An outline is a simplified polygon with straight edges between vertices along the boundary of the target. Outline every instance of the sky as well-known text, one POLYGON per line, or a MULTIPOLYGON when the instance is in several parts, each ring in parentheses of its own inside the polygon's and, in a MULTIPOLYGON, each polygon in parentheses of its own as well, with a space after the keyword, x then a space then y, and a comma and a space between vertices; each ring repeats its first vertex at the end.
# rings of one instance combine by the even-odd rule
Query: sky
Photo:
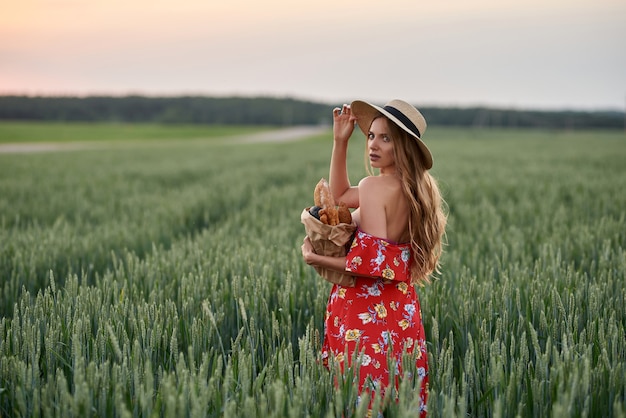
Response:
POLYGON ((420 106, 484 106, 524 109, 619 110, 626 108, 626 0, 441 0, 433 1, 405 0, 387 1, 319 0, 307 2, 271 0, 0 0, 0 94, 51 95, 117 95, 138 94, 152 96, 198 95, 219 96, 231 95, 289 97, 338 104, 361 98, 381 105, 396 97, 420 106))

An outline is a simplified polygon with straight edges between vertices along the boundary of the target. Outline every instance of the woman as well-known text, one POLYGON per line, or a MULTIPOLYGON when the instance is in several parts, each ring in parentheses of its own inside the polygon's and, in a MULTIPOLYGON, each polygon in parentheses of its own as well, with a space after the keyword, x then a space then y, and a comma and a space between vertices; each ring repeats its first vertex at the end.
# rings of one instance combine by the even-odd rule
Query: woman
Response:
POLYGON ((329 180, 331 191, 336 201, 342 201, 355 210, 352 216, 358 227, 347 257, 329 257, 316 254, 307 236, 302 246, 303 258, 307 264, 344 272, 356 276, 356 285, 352 287, 333 286, 326 311, 323 356, 325 362, 336 361, 343 367, 356 357, 360 365, 360 392, 368 392, 372 398, 379 390, 382 395, 389 383, 398 387, 398 377, 402 377, 401 362, 402 354, 408 352, 415 356, 417 373, 422 383, 420 394, 422 416, 426 413, 428 370, 426 343, 419 302, 414 285, 428 282, 430 275, 438 272, 439 263, 446 220, 437 183, 427 170, 432 167, 432 155, 421 139, 427 124, 418 110, 402 100, 393 100, 382 108, 362 101, 356 101, 333 110, 334 138, 329 180), (348 141, 353 132, 355 121, 367 137, 366 151, 371 175, 361 180, 357 186, 350 186, 346 165, 348 141), (372 168, 378 171, 377 176, 372 173, 372 168))

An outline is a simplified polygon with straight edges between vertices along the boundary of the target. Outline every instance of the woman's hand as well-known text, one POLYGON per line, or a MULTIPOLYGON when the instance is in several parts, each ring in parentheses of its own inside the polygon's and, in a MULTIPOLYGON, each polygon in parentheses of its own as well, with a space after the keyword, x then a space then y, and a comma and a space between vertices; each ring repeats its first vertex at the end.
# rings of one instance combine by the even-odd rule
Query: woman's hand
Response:
POLYGON ((304 260, 308 265, 312 265, 314 261, 315 256, 317 256, 317 255, 314 250, 310 240, 308 236, 305 236, 303 243, 301 247, 302 255, 304 260))
POLYGON ((347 143, 354 129, 356 118, 352 115, 350 105, 344 104, 342 108, 337 107, 333 109, 333 130, 334 140, 341 143, 347 143))
POLYGON ((320 267, 348 274, 352 274, 345 270, 346 256, 339 257, 327 256, 316 254, 308 236, 306 236, 301 247, 303 257, 305 262, 309 265, 316 267, 320 267))

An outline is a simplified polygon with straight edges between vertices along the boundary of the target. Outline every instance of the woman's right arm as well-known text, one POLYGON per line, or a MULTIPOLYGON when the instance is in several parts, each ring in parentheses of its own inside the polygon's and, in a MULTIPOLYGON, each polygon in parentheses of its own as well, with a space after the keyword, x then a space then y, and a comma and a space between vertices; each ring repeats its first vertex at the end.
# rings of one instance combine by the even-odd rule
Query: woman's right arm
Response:
POLYGON ((358 187, 351 187, 347 170, 347 151, 349 138, 353 134, 355 119, 351 112, 350 106, 344 104, 342 108, 337 108, 333 109, 333 146, 330 165, 329 184, 332 195, 337 203, 342 202, 351 208, 357 208, 359 204, 358 191, 358 187))

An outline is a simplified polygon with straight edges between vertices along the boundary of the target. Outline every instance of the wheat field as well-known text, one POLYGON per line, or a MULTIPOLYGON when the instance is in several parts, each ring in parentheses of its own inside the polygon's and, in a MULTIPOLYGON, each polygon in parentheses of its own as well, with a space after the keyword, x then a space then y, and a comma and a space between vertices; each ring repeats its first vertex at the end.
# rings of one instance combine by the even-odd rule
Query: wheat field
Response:
MULTIPOLYGON (((106 416, 111 417, 360 417, 365 413, 349 374, 323 368, 319 357, 325 306, 331 287, 300 259, 301 209, 311 205, 314 184, 328 173, 331 133, 296 142, 239 144, 209 138, 189 140, 172 130, 171 137, 95 149, 0 155, 0 417, 106 416)), ((448 207, 449 219, 441 277, 419 290, 430 360, 430 393, 428 408, 431 416, 626 417, 626 163, 626 139, 622 132, 586 131, 463 130, 432 127, 425 137, 435 157, 434 175, 438 180, 448 207)), ((417 390, 402 384, 398 400, 377 399, 385 417, 416 416, 417 390)), ((362 137, 355 136, 350 147, 349 171, 354 184, 364 174, 362 137)))

